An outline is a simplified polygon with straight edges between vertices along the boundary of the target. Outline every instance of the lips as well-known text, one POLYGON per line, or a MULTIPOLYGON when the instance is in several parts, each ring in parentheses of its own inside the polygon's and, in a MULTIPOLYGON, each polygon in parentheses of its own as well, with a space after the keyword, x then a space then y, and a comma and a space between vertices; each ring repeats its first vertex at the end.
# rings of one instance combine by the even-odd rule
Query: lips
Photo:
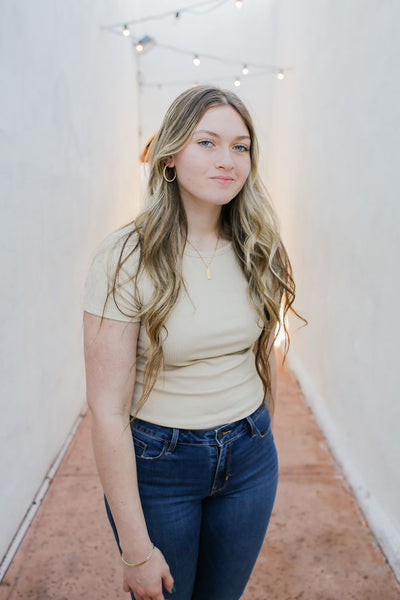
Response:
POLYGON ((218 183, 226 184, 230 183, 234 181, 234 179, 230 177, 219 176, 217 177, 211 177, 210 179, 217 182, 218 183))

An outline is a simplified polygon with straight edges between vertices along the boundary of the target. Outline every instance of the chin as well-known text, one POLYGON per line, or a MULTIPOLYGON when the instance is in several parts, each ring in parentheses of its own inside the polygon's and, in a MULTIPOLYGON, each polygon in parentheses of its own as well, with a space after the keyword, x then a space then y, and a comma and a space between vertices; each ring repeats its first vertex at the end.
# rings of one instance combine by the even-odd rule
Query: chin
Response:
POLYGON ((234 198, 221 199, 220 197, 219 199, 208 201, 208 204, 211 204, 217 206, 221 206, 221 207, 230 203, 233 199, 234 198))
POLYGON ((237 194, 233 195, 229 194, 231 195, 220 195, 213 198, 210 198, 209 202, 219 205, 224 205, 229 203, 235 198, 237 194))

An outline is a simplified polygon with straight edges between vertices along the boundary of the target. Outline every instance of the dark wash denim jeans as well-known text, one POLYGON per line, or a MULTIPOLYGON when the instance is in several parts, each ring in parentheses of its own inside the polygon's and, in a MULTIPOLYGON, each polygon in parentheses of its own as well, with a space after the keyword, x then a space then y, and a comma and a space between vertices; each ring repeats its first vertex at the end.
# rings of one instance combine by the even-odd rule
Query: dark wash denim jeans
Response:
MULTIPOLYGON (((163 589, 165 598, 179 600, 239 600, 250 576, 265 536, 276 493, 278 474, 277 454, 270 426, 270 415, 264 404, 253 413, 244 419, 211 429, 191 430, 163 427, 137 419, 131 425, 136 455, 139 491, 150 538, 165 556, 175 581, 176 594, 170 594, 163 589)), ((106 500, 107 513, 118 544, 118 534, 106 500)))

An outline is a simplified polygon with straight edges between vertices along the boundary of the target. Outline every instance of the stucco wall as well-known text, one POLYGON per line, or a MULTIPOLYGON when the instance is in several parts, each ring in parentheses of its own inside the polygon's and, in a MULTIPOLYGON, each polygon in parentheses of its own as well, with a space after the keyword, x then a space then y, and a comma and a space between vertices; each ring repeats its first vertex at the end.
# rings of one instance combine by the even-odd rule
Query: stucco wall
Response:
POLYGON ((279 211, 283 234, 291 257, 298 289, 297 308, 309 321, 308 327, 294 334, 299 322, 291 319, 292 347, 289 359, 349 481, 353 487, 370 524, 396 572, 400 577, 400 441, 399 430, 400 416, 398 362, 399 357, 396 306, 400 294, 399 273, 400 239, 398 234, 400 174, 399 170, 400 84, 396 75, 400 46, 397 28, 400 17, 400 4, 394 0, 358 0, 334 2, 311 0, 298 3, 281 0, 277 3, 277 60, 294 68, 280 87, 275 88, 271 135, 267 165, 269 185, 279 211))
POLYGON ((128 41, 105 32, 100 27, 132 12, 135 6, 128 0, 113 1, 99 0, 94 3, 21 0, 17 2, 3 1, 0 25, 0 59, 1 63, 0 128, 1 266, 2 277, 1 328, 2 350, 0 364, 2 387, 1 397, 0 442, 0 559, 4 554, 45 475, 84 404, 84 387, 81 334, 83 285, 90 260, 96 247, 105 235, 132 217, 139 194, 136 57, 128 41))
MULTIPOLYGON (((213 13, 205 25, 189 13, 180 22, 155 22, 135 28, 135 33, 152 34, 159 41, 205 51, 225 56, 242 56, 257 63, 289 65, 293 68, 282 83, 270 76, 247 81, 237 90, 253 111, 263 151, 263 173, 279 215, 297 283, 297 308, 309 319, 309 326, 295 334, 298 322, 291 320, 292 344, 289 360, 386 554, 400 577, 400 475, 397 464, 400 453, 396 320, 393 308, 399 295, 398 178, 399 83, 395 76, 400 46, 395 34, 400 15, 398 0, 302 1, 253 0, 239 12, 213 13)), ((94 3, 5 0, 0 21, 0 59, 1 63, 0 128, 1 265, 3 277, 1 324, 2 349, 1 360, 0 478, 3 484, 0 499, 0 558, 4 553, 43 478, 84 403, 83 367, 81 345, 81 303, 84 279, 96 245, 109 232, 133 216, 138 204, 140 178, 137 168, 137 112, 141 113, 143 141, 154 131, 167 104, 186 86, 143 88, 139 104, 135 80, 136 59, 128 41, 101 30, 100 26, 135 16, 135 2, 98 0, 94 3)), ((187 79, 185 56, 154 53, 141 58, 141 68, 148 81, 187 79)), ((139 16, 163 10, 164 1, 149 0, 139 16)), ((215 66, 215 75, 223 75, 227 67, 215 66)))

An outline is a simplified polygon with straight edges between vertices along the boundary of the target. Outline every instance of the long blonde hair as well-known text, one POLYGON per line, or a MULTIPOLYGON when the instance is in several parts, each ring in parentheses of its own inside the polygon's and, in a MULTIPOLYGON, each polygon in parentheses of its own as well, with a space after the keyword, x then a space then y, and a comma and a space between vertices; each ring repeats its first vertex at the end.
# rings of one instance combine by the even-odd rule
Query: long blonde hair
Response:
MULTIPOLYGON (((290 308, 297 315, 292 306, 295 296, 295 289, 290 262, 280 236, 276 217, 267 193, 257 174, 259 150, 252 120, 242 101, 231 91, 205 86, 199 86, 185 91, 172 103, 150 147, 149 173, 146 207, 132 223, 129 232, 125 236, 110 291, 118 305, 116 292, 126 281, 120 282, 121 269, 132 254, 138 252, 138 268, 131 278, 135 297, 137 290, 139 273, 145 271, 150 276, 154 290, 151 300, 143 307, 132 307, 134 314, 129 315, 119 307, 126 316, 140 317, 150 341, 146 362, 142 396, 135 414, 139 411, 148 398, 163 367, 162 333, 184 285, 182 270, 182 259, 187 237, 187 219, 179 194, 178 181, 167 182, 163 175, 163 170, 169 159, 187 144, 200 120, 209 108, 229 104, 239 113, 248 129, 251 140, 250 150, 251 171, 241 191, 221 210, 221 229, 232 241, 234 250, 248 284, 249 299, 256 309, 263 328, 258 341, 255 360, 258 373, 263 383, 266 400, 273 411, 269 362, 272 345, 269 340, 279 322, 284 329, 286 354, 289 346, 289 336, 284 318, 290 308), (132 238, 136 243, 127 245, 132 238)), ((167 168, 168 180, 173 172, 167 168)))

